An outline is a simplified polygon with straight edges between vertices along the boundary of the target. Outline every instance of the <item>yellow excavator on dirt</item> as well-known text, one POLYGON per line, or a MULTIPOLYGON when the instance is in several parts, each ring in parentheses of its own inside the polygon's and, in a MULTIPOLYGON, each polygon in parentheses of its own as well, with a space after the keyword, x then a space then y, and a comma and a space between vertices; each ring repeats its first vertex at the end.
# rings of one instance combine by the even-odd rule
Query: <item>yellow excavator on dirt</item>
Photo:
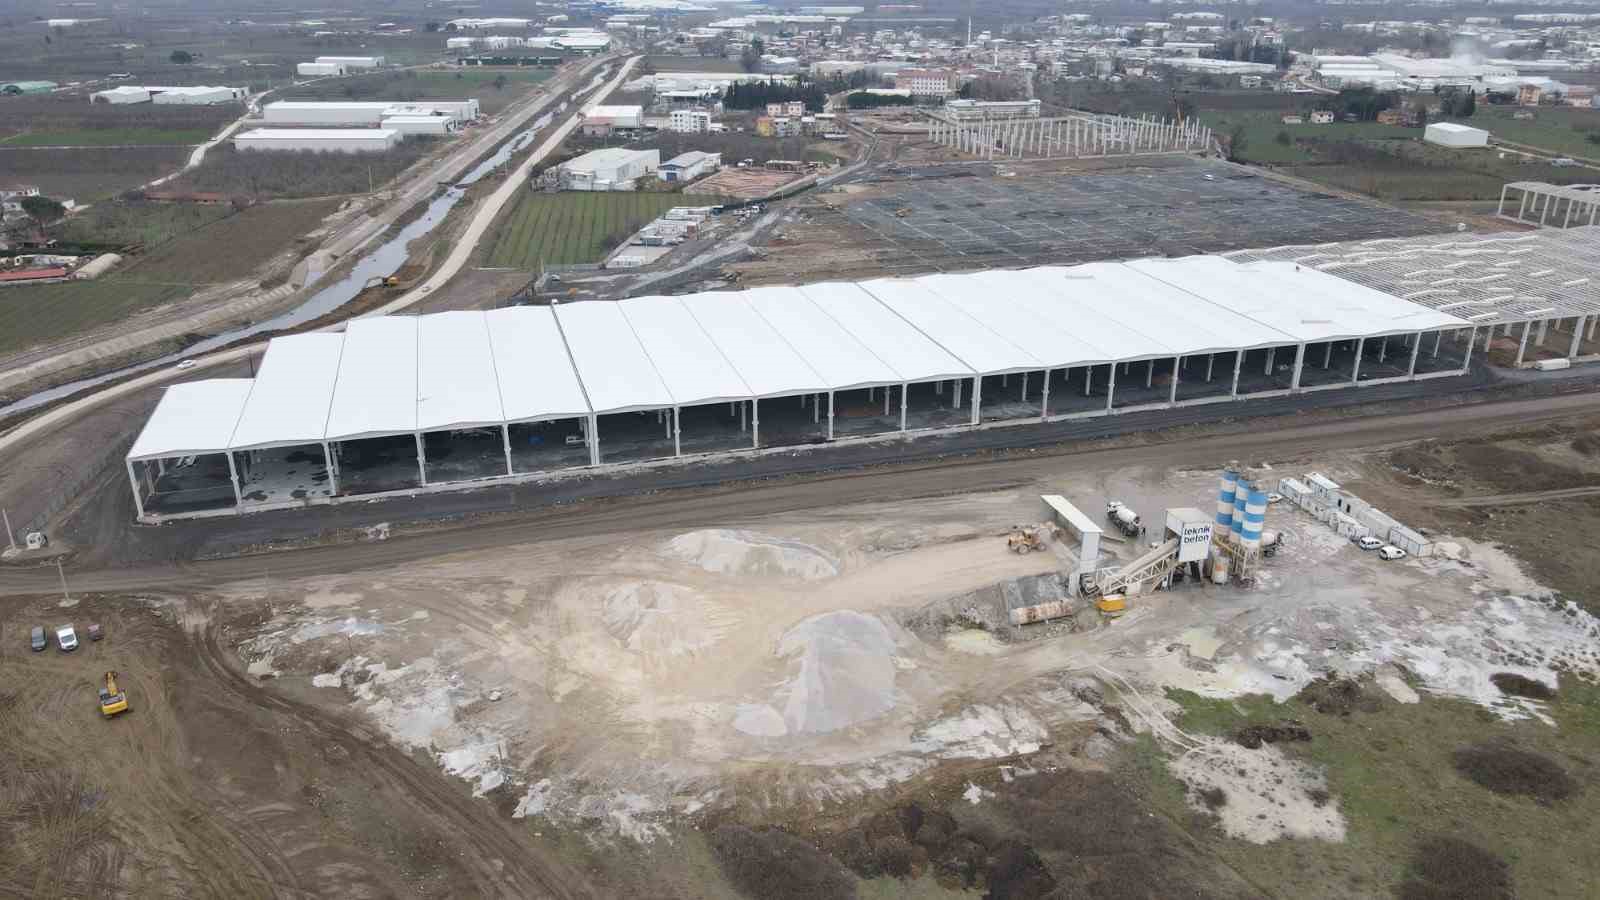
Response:
POLYGON ((99 697, 100 711, 104 717, 110 718, 127 711, 129 707, 125 691, 120 690, 116 678, 116 671, 106 671, 104 678, 104 682, 99 691, 99 697))

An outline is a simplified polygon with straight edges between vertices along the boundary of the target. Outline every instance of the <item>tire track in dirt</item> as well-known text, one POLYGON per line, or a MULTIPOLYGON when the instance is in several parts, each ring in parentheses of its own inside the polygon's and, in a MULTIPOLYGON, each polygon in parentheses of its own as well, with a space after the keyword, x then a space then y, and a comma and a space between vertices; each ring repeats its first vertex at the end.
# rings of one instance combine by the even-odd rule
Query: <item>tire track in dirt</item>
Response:
POLYGON ((351 759, 394 786, 422 818, 438 823, 442 832, 471 853, 462 862, 469 867, 476 885, 471 893, 477 896, 579 898, 593 896, 577 887, 580 880, 576 873, 552 871, 513 835, 511 823, 500 820, 488 802, 469 797, 435 771, 426 770, 394 748, 377 745, 374 733, 363 728, 345 726, 323 711, 254 685, 235 668, 221 642, 217 625, 190 632, 189 641, 194 657, 219 691, 226 691, 243 704, 261 707, 296 724, 320 743, 339 746, 350 754, 351 759))

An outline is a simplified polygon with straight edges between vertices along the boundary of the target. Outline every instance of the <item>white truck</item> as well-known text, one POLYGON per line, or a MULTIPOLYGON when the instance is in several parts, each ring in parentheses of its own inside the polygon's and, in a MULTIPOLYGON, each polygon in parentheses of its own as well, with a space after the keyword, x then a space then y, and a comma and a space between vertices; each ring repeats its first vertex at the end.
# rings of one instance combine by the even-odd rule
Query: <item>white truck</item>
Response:
POLYGON ((1137 513, 1120 501, 1112 500, 1107 502, 1106 511, 1107 520, 1123 534, 1128 537, 1136 537, 1145 533, 1146 529, 1137 513))

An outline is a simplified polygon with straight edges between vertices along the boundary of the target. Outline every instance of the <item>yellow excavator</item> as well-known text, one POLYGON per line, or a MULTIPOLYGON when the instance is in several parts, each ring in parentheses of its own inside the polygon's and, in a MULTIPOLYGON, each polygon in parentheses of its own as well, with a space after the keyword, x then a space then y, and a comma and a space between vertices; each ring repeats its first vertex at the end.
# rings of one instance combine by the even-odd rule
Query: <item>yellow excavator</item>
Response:
POLYGON ((104 717, 110 718, 127 711, 129 707, 125 691, 120 690, 116 678, 116 671, 106 671, 104 678, 104 683, 99 690, 99 697, 100 711, 104 717))

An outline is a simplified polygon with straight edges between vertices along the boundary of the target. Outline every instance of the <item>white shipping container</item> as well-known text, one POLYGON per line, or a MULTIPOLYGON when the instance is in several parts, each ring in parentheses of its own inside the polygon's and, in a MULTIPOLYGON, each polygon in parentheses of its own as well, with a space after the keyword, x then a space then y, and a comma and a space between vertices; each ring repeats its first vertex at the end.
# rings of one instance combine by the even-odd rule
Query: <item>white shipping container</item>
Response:
POLYGON ((329 102, 307 101, 275 101, 262 107, 263 120, 269 124, 278 125, 378 125, 386 112, 395 104, 384 102, 329 102))

